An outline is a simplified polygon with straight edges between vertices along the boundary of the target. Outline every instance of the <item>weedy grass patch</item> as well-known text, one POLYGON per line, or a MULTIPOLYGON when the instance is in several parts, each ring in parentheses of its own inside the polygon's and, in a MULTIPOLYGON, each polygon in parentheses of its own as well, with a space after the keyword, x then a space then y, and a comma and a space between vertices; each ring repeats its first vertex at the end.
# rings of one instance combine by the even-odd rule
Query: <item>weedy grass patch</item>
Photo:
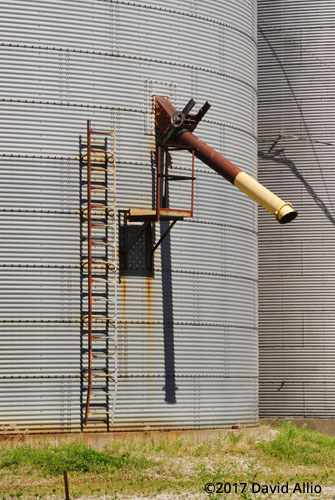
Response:
POLYGON ((0 467, 18 470, 22 467, 33 469, 37 468, 46 474, 55 476, 60 474, 64 471, 85 473, 92 472, 99 474, 109 472, 113 472, 120 469, 128 469, 146 467, 149 462, 144 458, 131 457, 129 453, 123 453, 116 455, 107 451, 99 451, 91 448, 82 441, 79 440, 72 443, 61 443, 54 445, 48 443, 41 447, 36 447, 29 445, 3 447, 0 453, 0 467))
MULTIPOLYGON (((140 440, 130 436, 108 443, 103 450, 94 449, 80 439, 71 443, 61 441, 57 444, 43 441, 32 445, 26 443, 4 444, 0 449, 0 500, 9 500, 17 498, 21 500, 64 500, 63 470, 68 470, 71 500, 82 498, 93 500, 104 498, 122 500, 135 495, 153 499, 160 495, 167 498, 216 500, 218 498, 253 500, 271 498, 264 495, 251 495, 249 489, 243 493, 225 495, 207 494, 204 489, 206 483, 250 483, 255 482, 264 484, 291 483, 307 481, 321 484, 325 488, 335 488, 335 439, 286 422, 276 427, 262 426, 252 429, 229 430, 208 434, 181 435, 145 436, 140 440)), ((278 495, 277 499, 289 497, 278 495)))
POLYGON ((278 433, 273 440, 262 441, 258 444, 258 448, 268 455, 280 459, 285 462, 293 463, 297 465, 320 465, 328 467, 335 467, 335 438, 321 434, 312 430, 308 430, 305 426, 301 427, 297 427, 291 422, 283 422, 279 428, 278 433))

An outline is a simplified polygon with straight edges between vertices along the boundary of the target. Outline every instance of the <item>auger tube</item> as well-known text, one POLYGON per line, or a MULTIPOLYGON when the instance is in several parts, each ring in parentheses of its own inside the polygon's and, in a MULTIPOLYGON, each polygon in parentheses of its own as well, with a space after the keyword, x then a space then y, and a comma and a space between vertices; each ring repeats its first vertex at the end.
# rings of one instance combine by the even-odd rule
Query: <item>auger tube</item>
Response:
MULTIPOLYGON (((278 221, 282 224, 288 223, 297 217, 298 212, 292 208, 292 204, 283 200, 277 196, 251 176, 246 173, 199 138, 190 130, 185 127, 175 133, 171 138, 169 144, 173 143, 178 146, 182 146, 194 152, 195 156, 207 165, 229 181, 235 186, 275 216, 278 221)), ((166 97, 160 96, 156 96, 156 125, 163 135, 168 131, 172 122, 171 118, 176 109, 166 97)))

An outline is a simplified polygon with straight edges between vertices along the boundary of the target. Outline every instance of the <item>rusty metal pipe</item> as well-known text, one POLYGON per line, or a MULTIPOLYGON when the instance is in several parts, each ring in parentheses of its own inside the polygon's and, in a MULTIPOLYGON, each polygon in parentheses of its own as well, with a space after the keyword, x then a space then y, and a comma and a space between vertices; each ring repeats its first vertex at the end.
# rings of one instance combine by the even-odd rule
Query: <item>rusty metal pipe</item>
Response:
MULTIPOLYGON (((196 136, 196 135, 185 127, 173 135, 171 139, 177 145, 182 146, 192 151, 195 156, 219 174, 229 181, 235 186, 275 216, 279 222, 283 224, 292 221, 297 217, 298 213, 290 203, 284 201, 238 167, 196 136)), ((156 96, 156 125, 164 135, 173 122, 173 114, 176 110, 172 103, 165 97, 161 96, 156 96)))
POLYGON ((190 131, 181 131, 176 139, 177 143, 194 151, 195 156, 233 184, 236 177, 242 170, 220 154, 190 131))
POLYGON ((66 470, 64 470, 63 473, 64 478, 65 496, 65 500, 70 500, 69 490, 68 479, 68 475, 66 470))
POLYGON ((182 130, 176 138, 176 142, 180 145, 188 148, 194 151, 195 156, 210 167, 259 204, 271 213, 275 215, 278 221, 283 224, 291 221, 297 217, 298 212, 294 210, 291 204, 281 199, 253 178, 220 154, 190 131, 182 130))

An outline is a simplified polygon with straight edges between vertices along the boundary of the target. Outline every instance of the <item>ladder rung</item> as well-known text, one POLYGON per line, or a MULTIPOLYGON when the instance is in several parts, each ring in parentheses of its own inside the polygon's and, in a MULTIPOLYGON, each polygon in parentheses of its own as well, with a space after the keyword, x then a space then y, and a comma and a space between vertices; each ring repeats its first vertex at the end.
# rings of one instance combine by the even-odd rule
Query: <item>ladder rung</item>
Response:
MULTIPOLYGON (((116 268, 115 263, 111 261, 106 262, 106 261, 102 262, 95 260, 90 262, 92 263, 90 264, 99 265, 105 268, 107 264, 107 268, 108 266, 110 270, 115 270, 116 268)), ((92 268, 92 276, 97 277, 105 277, 105 274, 102 273, 106 272, 102 269, 92 268), (96 271, 100 271, 99 273, 96 271)), ((82 268, 86 271, 86 270, 88 266, 88 259, 86 258, 81 264, 82 268)), ((83 280, 89 276, 85 273, 86 274, 83 276, 83 280)))
MULTIPOLYGON (((103 335, 107 336, 108 334, 108 332, 104 330, 100 330, 96 331, 92 331, 92 335, 99 334, 99 335, 103 335)), ((89 333, 88 330, 83 331, 85 330, 81 331, 82 335, 87 335, 89 333)))
MULTIPOLYGON (((105 182, 100 182, 95 180, 91 180, 91 187, 95 186, 98 187, 106 187, 107 189, 107 186, 105 182)), ((87 184, 88 181, 82 181, 83 184, 87 184)))
MULTIPOLYGON (((91 387, 91 390, 94 391, 98 391, 100 390, 106 392, 108 391, 108 389, 107 385, 103 386, 95 386, 91 387)), ((88 387, 85 387, 81 390, 86 391, 88 390, 88 387)))
MULTIPOLYGON (((114 394, 114 392, 105 391, 104 394, 104 395, 109 396, 113 396, 114 394)), ((93 391, 92 390, 91 395, 98 396, 102 394, 98 393, 97 393, 93 391)))
MULTIPOLYGON (((103 339, 104 341, 109 339, 113 341, 113 338, 115 341, 115 335, 107 334, 105 331, 104 333, 98 336, 97 336, 93 334, 92 337, 95 340, 101 340, 103 339)), ((112 353, 110 356, 111 358, 114 357, 115 353, 112 353)), ((87 333, 86 333, 82 335, 87 335, 87 333)))
POLYGON ((89 418, 88 417, 87 422, 97 422, 106 423, 106 424, 108 423, 108 419, 106 418, 99 419, 97 418, 89 418))
POLYGON ((101 372, 105 374, 109 374, 113 372, 110 371, 106 371, 106 369, 105 368, 97 367, 92 367, 92 372, 101 372))
POLYGON ((105 283, 114 284, 115 282, 115 280, 109 280, 97 279, 93 279, 92 282, 92 287, 98 287, 102 285, 100 284, 107 284, 105 283))
MULTIPOLYGON (((91 186, 100 186, 107 187, 105 182, 100 182, 95 180, 91 180, 91 186)), ((88 181, 86 180, 82 180, 81 183, 83 185, 87 185, 88 183, 88 181)))
POLYGON ((92 227, 113 227, 114 224, 102 223, 92 223, 92 227))
MULTIPOLYGON (((106 411, 89 411, 88 414, 94 416, 94 418, 101 416, 103 419, 104 417, 107 423, 107 419, 110 414, 111 413, 106 410, 106 411), (105 417, 102 416, 106 415, 105 416, 105 417)), ((92 421, 93 421, 93 419, 89 419, 92 421)))
MULTIPOLYGON (((114 317, 108 317, 101 315, 100 316, 96 315, 92 315, 91 319, 95 322, 109 322, 115 319, 115 315, 114 317)), ((88 316, 82 316, 82 320, 85 324, 88 320, 88 316)), ((92 332, 92 334, 96 333, 97 332, 92 332)))
MULTIPOLYGON (((91 222, 103 222, 105 218, 106 220, 106 215, 102 215, 99 217, 98 218, 98 214, 93 214, 92 213, 93 217, 91 217, 91 222)), ((84 218, 83 216, 83 221, 87 221, 88 219, 88 218, 86 215, 84 218)))
MULTIPOLYGON (((92 403, 94 402, 90 403, 90 407, 93 408, 107 408, 107 404, 105 403, 92 403)), ((86 407, 86 403, 83 403, 83 406, 86 407)), ((103 412, 99 411, 101 412, 96 412, 101 414, 103 412)), ((94 413, 90 411, 89 413, 94 413)), ((106 413, 105 411, 104 413, 106 413)))
MULTIPOLYGON (((93 270, 92 271, 92 277, 97 278, 105 278, 106 274, 104 273, 96 273, 98 272, 95 272, 99 270, 95 269, 93 270)), ((83 274, 83 279, 87 279, 88 277, 87 273, 83 274)), ((87 262, 86 265, 87 267, 87 262)))
POLYGON ((114 299, 109 299, 105 297, 103 297, 99 298, 93 299, 93 301, 98 301, 107 302, 111 304, 116 304, 116 300, 114 299))
MULTIPOLYGON (((92 242, 96 242, 103 241, 101 242, 107 243, 106 238, 106 236, 97 236, 94 234, 91 239, 92 242)), ((81 241, 88 241, 88 236, 82 236, 81 241)), ((111 243, 109 244, 114 245, 114 243, 111 243)))
POLYGON ((93 260, 95 261, 92 261, 92 264, 97 265, 102 265, 100 266, 104 265, 104 266, 109 268, 110 269, 114 269, 115 267, 115 265, 109 262, 97 261, 93 260))
POLYGON ((110 280, 100 279, 97 280, 96 279, 92 280, 92 283, 114 283, 114 280, 110 280))
MULTIPOLYGON (((93 291, 92 296, 102 297, 106 297, 106 292, 94 292, 93 291)), ((85 293, 82 293, 82 297, 88 297, 88 293, 87 292, 83 292, 85 293)))
MULTIPOLYGON (((106 340, 108 336, 106 335, 108 334, 101 335, 97 335, 99 336, 92 334, 92 339, 95 340, 101 340, 103 338, 105 340, 106 340)), ((86 333, 85 335, 87 335, 86 333)))
MULTIPOLYGON (((115 264, 114 264, 110 262, 96 261, 92 261, 91 264, 98 265, 99 265, 102 267, 106 267, 112 270, 115 270, 116 268, 115 264)), ((88 261, 81 263, 85 270, 86 269, 88 265, 88 261)), ((83 279, 88 278, 88 275, 84 275, 86 276, 83 276, 83 279)), ((94 276, 96 277, 98 276, 94 273, 92 273, 92 278, 94 274, 94 276)), ((101 269, 93 269, 93 271, 97 271, 101 269)), ((101 276, 100 274, 99 277, 101 276)))
MULTIPOLYGON (((90 150, 93 151, 91 150, 95 151, 94 150, 106 152, 114 152, 111 150, 105 149, 105 145, 104 144, 98 145, 100 144, 91 144, 90 150)), ((81 145, 81 149, 85 149, 87 148, 87 144, 82 143, 81 145)))
POLYGON ((106 211, 108 212, 106 213, 109 213, 114 212, 114 208, 111 208, 106 205, 92 205, 91 208, 94 209, 102 209, 106 211))
MULTIPOLYGON (((108 372, 106 367, 99 366, 101 367, 92 367, 91 370, 92 372, 100 374, 98 375, 102 374, 108 376, 114 376, 116 369, 108 368, 108 372)), ((87 374, 87 369, 86 372, 87 374)), ((106 381, 105 383, 107 383, 106 381)))
POLYGON ((92 265, 93 264, 99 265, 97 264, 103 265, 103 264, 109 268, 110 269, 115 269, 116 265, 111 262, 103 262, 95 261, 96 260, 92 261, 92 265))
POLYGON ((114 136, 115 134, 114 130, 113 132, 109 131, 109 132, 100 131, 96 131, 91 129, 91 135, 103 135, 114 136))
MULTIPOLYGON (((94 260, 97 259, 101 260, 105 262, 107 262, 107 257, 98 255, 93 255, 90 257, 94 260)), ((88 255, 82 255, 82 259, 85 260, 89 259, 88 258, 88 255)))
MULTIPOLYGON (((98 275, 94 273, 92 273, 92 278, 93 276, 92 283, 102 283, 104 282, 113 283, 115 280, 110 279, 110 280, 104 278, 105 275, 104 274, 98 275), (97 278, 99 279, 94 279, 97 278)), ((84 274, 83 279, 88 279, 88 276, 84 274)))
MULTIPOLYGON (((99 241, 97 242, 101 241, 106 242, 106 237, 104 236, 96 236, 92 237, 91 242, 95 241, 99 241)), ((82 241, 87 241, 88 239, 87 235, 86 237, 85 235, 82 239, 82 241)))
MULTIPOLYGON (((98 157, 91 157, 91 170, 92 172, 93 168, 99 167, 107 164, 106 163, 105 159, 101 156, 98 157)), ((83 165, 82 166, 87 168, 87 161, 85 160, 83 165)))
MULTIPOLYGON (((92 348, 92 353, 102 352, 107 354, 107 349, 105 348, 94 348, 93 350, 92 348)), ((82 354, 85 354, 89 352, 89 349, 85 348, 84 348, 81 350, 82 354)))
MULTIPOLYGON (((93 311, 91 312, 92 316, 95 315, 96 315, 107 316, 105 315, 107 314, 102 311, 93 311)), ((85 317, 87 317, 88 313, 88 311, 86 310, 82 312, 82 316, 85 317)))
MULTIPOLYGON (((90 149, 94 151, 95 150, 106 152, 113 152, 107 149, 105 149, 105 145, 93 144, 90 149)), ((87 147, 87 146, 88 145, 84 146, 87 147)))
MULTIPOLYGON (((104 360, 108 359, 112 359, 114 356, 114 354, 108 355, 110 354, 92 354, 92 357, 95 359, 104 359, 104 360)), ((84 355, 88 353, 83 353, 83 355, 84 355)))
POLYGON ((179 181, 186 180, 196 180, 196 177, 188 176, 183 176, 171 174, 159 174, 158 177, 167 178, 167 179, 172 181, 176 181, 181 180, 179 181))
MULTIPOLYGON (((91 202, 92 204, 96 204, 98 205, 103 204, 101 203, 105 200, 101 199, 93 199, 92 197, 91 202)), ((81 204, 87 204, 88 202, 88 200, 86 198, 81 200, 81 204)))
POLYGON ((92 242, 92 245, 97 246, 109 246, 111 247, 115 245, 113 243, 99 242, 92 242))

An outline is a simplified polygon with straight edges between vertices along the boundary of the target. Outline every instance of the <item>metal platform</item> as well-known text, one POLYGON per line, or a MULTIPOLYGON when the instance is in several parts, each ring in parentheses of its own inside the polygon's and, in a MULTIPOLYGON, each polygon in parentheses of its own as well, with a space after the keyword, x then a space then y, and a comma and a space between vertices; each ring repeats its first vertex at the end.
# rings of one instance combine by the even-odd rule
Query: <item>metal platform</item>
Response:
POLYGON ((129 209, 127 217, 130 222, 141 221, 150 221, 155 222, 161 220, 180 220, 192 217, 192 210, 181 210, 161 208, 159 211, 159 217, 157 210, 141 209, 129 209))

